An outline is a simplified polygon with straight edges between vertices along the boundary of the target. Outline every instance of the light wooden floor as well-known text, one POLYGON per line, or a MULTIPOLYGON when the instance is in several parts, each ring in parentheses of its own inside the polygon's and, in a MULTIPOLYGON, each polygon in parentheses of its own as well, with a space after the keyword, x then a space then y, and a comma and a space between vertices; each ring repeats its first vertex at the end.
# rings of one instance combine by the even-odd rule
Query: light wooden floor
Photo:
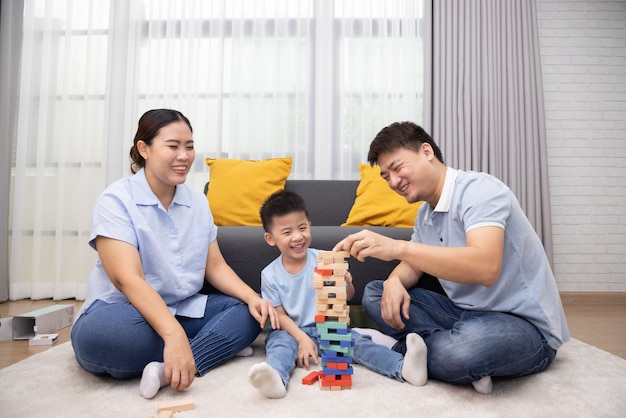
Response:
MULTIPOLYGON (((561 293, 571 335, 575 338, 626 359, 626 293, 561 293)), ((0 343, 0 369, 24 359, 32 355, 46 350, 51 347, 29 346, 28 341, 6 341, 0 343)), ((41 300, 37 301, 25 300, 0 303, 0 318, 10 317, 54 304, 73 304, 76 312, 83 302, 72 300, 61 301, 41 300)), ((59 341, 56 345, 69 341, 69 334, 70 326, 59 331, 59 341)))

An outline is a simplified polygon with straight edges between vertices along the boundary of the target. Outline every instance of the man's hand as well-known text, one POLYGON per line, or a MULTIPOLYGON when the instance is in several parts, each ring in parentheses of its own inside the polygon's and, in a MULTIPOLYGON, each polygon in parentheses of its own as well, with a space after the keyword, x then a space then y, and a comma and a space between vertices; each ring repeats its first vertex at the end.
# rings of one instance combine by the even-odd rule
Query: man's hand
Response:
POLYGON ((368 230, 363 230, 350 235, 335 245, 332 251, 347 251, 355 258, 362 262, 368 257, 372 257, 386 261, 390 261, 399 258, 397 257, 398 245, 402 242, 368 230))
POLYGON ((389 277, 384 283, 383 288, 383 292, 381 300, 381 315, 383 320, 391 327, 395 329, 404 329, 405 325, 403 319, 409 320, 410 296, 398 277, 389 277))

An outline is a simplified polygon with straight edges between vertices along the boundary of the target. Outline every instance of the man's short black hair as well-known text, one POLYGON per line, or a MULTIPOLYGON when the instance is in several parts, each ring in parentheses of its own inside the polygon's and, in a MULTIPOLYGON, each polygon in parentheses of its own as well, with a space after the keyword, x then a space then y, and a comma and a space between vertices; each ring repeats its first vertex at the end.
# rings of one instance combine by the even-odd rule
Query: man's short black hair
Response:
POLYGON ((371 143, 368 155, 368 162, 372 165, 378 164, 378 159, 380 154, 393 151, 399 148, 405 148, 419 152, 420 148, 423 143, 428 143, 433 150, 435 157, 442 163, 444 162, 440 148, 436 145, 431 137, 423 128, 412 122, 395 122, 380 131, 371 143))

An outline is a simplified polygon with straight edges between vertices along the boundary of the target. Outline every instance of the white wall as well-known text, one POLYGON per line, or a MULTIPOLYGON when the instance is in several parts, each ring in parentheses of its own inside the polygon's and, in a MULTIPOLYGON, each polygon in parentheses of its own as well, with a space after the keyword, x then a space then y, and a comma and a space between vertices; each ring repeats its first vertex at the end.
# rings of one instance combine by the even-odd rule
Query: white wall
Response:
POLYGON ((572 0, 537 0, 545 104, 554 245, 554 269, 560 291, 626 291, 626 0, 607 1, 597 0, 576 1, 572 0))

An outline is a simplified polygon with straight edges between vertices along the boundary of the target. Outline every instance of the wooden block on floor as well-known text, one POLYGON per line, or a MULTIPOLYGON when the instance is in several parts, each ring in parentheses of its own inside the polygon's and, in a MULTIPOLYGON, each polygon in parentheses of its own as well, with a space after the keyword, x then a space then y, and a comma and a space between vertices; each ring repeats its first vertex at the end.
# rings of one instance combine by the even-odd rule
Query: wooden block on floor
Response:
POLYGON ((163 411, 170 411, 175 412, 195 409, 195 404, 193 400, 189 398, 181 400, 163 403, 159 405, 158 412, 160 413, 163 411))
POLYGON ((311 385, 320 379, 319 378, 321 371, 317 370, 319 371, 314 371, 310 373, 302 379, 302 384, 311 385))

